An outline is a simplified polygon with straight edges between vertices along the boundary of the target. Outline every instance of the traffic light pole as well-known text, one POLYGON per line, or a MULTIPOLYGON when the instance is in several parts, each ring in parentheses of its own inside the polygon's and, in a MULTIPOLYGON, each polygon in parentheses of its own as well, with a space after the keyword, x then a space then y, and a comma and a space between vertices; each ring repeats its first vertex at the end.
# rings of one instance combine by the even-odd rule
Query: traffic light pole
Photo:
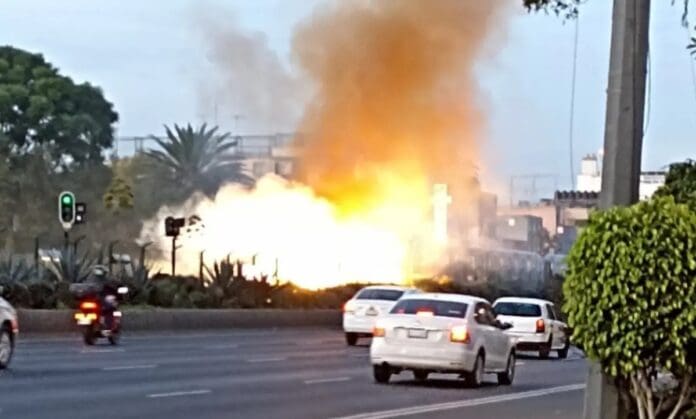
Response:
POLYGON ((172 238, 171 257, 171 272, 172 277, 176 277, 176 255, 177 245, 176 247, 177 236, 173 236, 172 238))
POLYGON ((68 251, 70 246, 69 235, 69 231, 66 229, 64 229, 64 249, 66 252, 68 251))
MULTIPOLYGON (((602 183, 599 206, 603 209, 619 206, 628 206, 638 201, 639 193, 644 115, 647 58, 649 43, 649 26, 650 0, 614 0, 612 31, 604 143, 604 155, 602 171, 602 183)), ((592 362, 588 376, 585 400, 584 419, 609 419, 624 418, 628 415, 622 403, 614 380, 603 372, 599 364, 592 362)))

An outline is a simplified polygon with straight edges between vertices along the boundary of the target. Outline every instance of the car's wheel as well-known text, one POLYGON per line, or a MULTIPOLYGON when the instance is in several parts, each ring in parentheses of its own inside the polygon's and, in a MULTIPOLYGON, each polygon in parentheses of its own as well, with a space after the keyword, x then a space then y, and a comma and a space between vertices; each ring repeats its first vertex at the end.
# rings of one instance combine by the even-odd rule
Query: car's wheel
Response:
POLYGON ((508 358, 507 365, 505 372, 498 373, 498 383, 501 385, 511 385, 514 379, 515 374, 516 360, 515 352, 511 352, 508 358))
POLYGON ((346 333, 345 336, 346 341, 347 345, 351 346, 355 346, 358 340, 358 335, 355 333, 346 333))
POLYGON ((381 365, 373 365, 373 374, 374 378, 377 383, 384 384, 388 383, 392 373, 389 367, 381 365))
POLYGON ((566 338, 565 346, 557 351, 558 357, 560 359, 565 359, 567 358, 570 346, 570 343, 568 339, 566 338))
POLYGON ((473 369, 472 371, 465 374, 465 380, 471 387, 476 388, 482 386, 485 367, 485 358, 482 353, 479 353, 476 358, 473 369))
POLYGON ((416 370, 412 372, 416 381, 423 382, 427 380, 429 373, 428 371, 420 370, 416 370))
POLYGON ((551 350, 552 346, 553 338, 551 335, 548 342, 542 346, 539 350, 539 357, 542 359, 546 359, 549 357, 551 350))
POLYGON ((14 342, 11 330, 6 326, 0 327, 0 369, 4 369, 8 367, 12 357, 14 350, 14 342))

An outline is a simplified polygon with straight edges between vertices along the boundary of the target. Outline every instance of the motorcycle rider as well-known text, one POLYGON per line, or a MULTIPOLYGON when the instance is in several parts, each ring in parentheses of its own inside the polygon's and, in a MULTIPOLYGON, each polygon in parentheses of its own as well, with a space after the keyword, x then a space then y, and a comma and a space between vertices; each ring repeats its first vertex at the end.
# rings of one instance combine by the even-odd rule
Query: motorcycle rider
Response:
POLYGON ((100 301, 101 313, 106 330, 111 330, 113 325, 114 312, 117 310, 118 305, 117 301, 118 287, 114 280, 109 277, 108 272, 103 266, 96 266, 93 271, 93 280, 97 283, 100 288, 98 295, 100 301))

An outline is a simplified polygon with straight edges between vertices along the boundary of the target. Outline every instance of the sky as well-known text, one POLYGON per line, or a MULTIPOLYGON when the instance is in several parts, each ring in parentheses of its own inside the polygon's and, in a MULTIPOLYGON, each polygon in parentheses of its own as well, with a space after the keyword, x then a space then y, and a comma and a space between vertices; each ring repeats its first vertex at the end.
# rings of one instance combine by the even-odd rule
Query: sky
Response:
MULTIPOLYGON (((66 75, 100 86, 120 114, 117 136, 138 136, 161 133, 163 124, 209 121, 216 118, 211 106, 202 106, 201 92, 221 77, 210 63, 210 50, 204 27, 207 18, 245 33, 279 57, 283 65, 291 66, 290 49, 293 28, 326 0, 61 0, 0 0, 0 43, 42 53, 66 75)), ((575 22, 566 22, 549 14, 526 15, 519 0, 506 0, 520 5, 507 27, 503 27, 494 53, 476 67, 489 130, 482 142, 482 176, 485 185, 494 190, 506 190, 510 177, 537 174, 552 175, 537 180, 538 193, 571 188, 569 138, 569 123, 575 22)), ((696 156, 696 85, 693 62, 686 49, 689 33, 680 25, 681 9, 667 0, 652 1, 650 66, 647 128, 644 141, 643 170, 657 170, 672 162, 696 156)), ((579 36, 576 87, 573 159, 576 172, 582 155, 599 151, 603 140, 612 1, 588 0, 581 8, 578 24, 579 36)), ((236 125, 231 115, 238 112, 223 103, 216 120, 224 129, 247 133, 272 133, 285 127, 261 127, 246 115, 236 125)), ((522 185, 516 195, 531 193, 530 184, 522 185)), ((121 143, 119 152, 128 153, 128 146, 121 143)))

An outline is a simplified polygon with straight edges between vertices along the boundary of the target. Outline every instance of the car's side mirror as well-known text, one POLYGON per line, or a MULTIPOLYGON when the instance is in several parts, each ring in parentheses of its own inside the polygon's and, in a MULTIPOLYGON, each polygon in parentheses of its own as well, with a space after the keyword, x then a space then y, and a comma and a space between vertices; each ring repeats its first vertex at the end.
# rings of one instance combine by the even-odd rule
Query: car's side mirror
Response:
POLYGON ((505 322, 506 323, 500 323, 500 328, 503 330, 507 330, 513 327, 513 325, 509 323, 505 322))

